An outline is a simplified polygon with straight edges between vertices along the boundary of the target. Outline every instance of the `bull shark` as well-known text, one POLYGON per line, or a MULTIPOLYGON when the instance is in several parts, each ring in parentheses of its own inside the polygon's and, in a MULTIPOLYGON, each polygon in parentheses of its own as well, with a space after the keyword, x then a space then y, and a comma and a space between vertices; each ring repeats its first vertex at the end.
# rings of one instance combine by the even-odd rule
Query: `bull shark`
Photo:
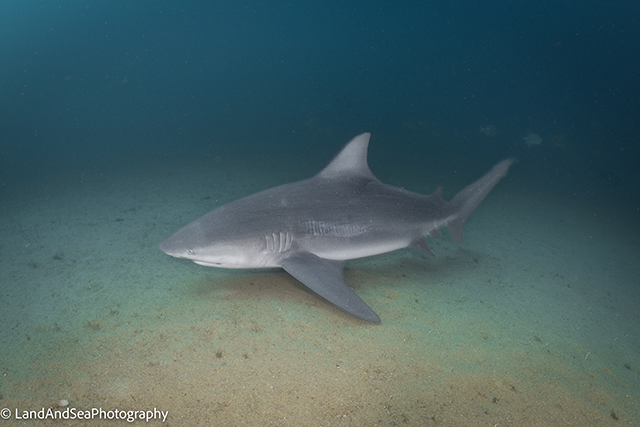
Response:
POLYGON ((422 195, 382 183, 370 171, 367 160, 370 133, 364 133, 351 140, 321 172, 309 179, 282 185, 253 194, 217 208, 180 229, 160 243, 159 249, 172 257, 189 259, 199 265, 226 268, 281 268, 318 295, 349 314, 366 321, 380 323, 380 318, 344 281, 343 267, 346 260, 372 256, 406 248, 413 248, 433 257, 433 253, 427 245, 426 236, 440 238, 439 230, 446 225, 453 239, 461 243, 464 221, 507 172, 513 160, 503 160, 478 180, 462 190, 448 202, 443 201, 440 186, 430 195, 422 195))

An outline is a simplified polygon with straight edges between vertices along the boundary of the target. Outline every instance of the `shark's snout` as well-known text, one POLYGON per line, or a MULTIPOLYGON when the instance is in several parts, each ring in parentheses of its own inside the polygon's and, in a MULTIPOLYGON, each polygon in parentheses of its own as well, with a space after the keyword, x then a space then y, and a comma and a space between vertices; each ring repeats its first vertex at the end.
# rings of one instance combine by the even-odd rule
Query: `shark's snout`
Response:
POLYGON ((171 254, 169 252, 169 248, 167 244, 166 245, 166 240, 163 240, 158 246, 160 250, 161 251, 167 254, 171 254))
POLYGON ((181 243, 171 236, 163 240, 159 245, 159 249, 166 254, 171 256, 180 258, 184 258, 188 251, 181 243))

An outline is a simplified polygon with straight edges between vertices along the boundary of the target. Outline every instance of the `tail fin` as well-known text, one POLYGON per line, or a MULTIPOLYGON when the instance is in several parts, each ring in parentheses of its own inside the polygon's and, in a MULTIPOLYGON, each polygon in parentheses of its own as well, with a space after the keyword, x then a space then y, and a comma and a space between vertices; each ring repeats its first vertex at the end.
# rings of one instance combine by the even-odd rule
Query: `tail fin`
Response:
POLYGON ((506 159, 494 166, 491 170, 478 180, 468 186, 458 193, 449 203, 454 213, 455 218, 447 223, 449 233, 456 242, 462 242, 462 235, 464 223, 466 219, 488 194, 501 178, 505 177, 508 170, 514 159, 506 159))

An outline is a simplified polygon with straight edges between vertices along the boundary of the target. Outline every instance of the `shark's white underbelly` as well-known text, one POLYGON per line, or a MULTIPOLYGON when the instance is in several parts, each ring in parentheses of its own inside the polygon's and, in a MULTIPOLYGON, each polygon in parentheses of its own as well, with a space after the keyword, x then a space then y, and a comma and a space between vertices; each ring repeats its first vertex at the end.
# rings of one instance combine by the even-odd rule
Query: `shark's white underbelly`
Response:
POLYGON ((349 244, 345 242, 326 244, 322 244, 316 241, 315 244, 309 245, 305 248, 308 252, 312 253, 322 258, 337 260, 347 260, 361 258, 386 253, 407 247, 409 243, 408 239, 389 240, 368 242, 366 244, 360 243, 349 244))

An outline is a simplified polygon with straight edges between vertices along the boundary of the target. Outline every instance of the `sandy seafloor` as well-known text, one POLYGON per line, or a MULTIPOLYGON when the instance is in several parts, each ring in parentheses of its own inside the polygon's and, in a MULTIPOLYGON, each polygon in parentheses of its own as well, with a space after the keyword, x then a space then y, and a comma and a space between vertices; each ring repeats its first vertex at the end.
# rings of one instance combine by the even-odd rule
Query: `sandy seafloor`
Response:
MULTIPOLYGON (((466 222, 464 243, 456 244, 444 231, 441 240, 428 240, 436 258, 407 250, 347 263, 346 280, 383 320, 378 326, 354 319, 307 292, 285 273, 277 270, 227 270, 207 268, 167 256, 156 248, 159 242, 181 226, 224 203, 259 190, 309 176, 311 171, 266 164, 248 169, 222 158, 164 166, 157 164, 142 168, 129 165, 106 171, 69 171, 4 193, 0 212, 1 252, 0 407, 22 410, 57 409, 62 398, 76 409, 169 410, 166 426, 368 426, 409 425, 432 426, 595 426, 639 425, 640 421, 640 249, 637 213, 613 209, 606 200, 589 200, 531 191, 506 177, 466 222)), ((17 421, 12 417, 2 425, 121 425, 124 421, 17 421)), ((420 182, 420 171, 415 171, 416 182, 401 183, 414 191, 431 192, 439 182, 420 182)))

